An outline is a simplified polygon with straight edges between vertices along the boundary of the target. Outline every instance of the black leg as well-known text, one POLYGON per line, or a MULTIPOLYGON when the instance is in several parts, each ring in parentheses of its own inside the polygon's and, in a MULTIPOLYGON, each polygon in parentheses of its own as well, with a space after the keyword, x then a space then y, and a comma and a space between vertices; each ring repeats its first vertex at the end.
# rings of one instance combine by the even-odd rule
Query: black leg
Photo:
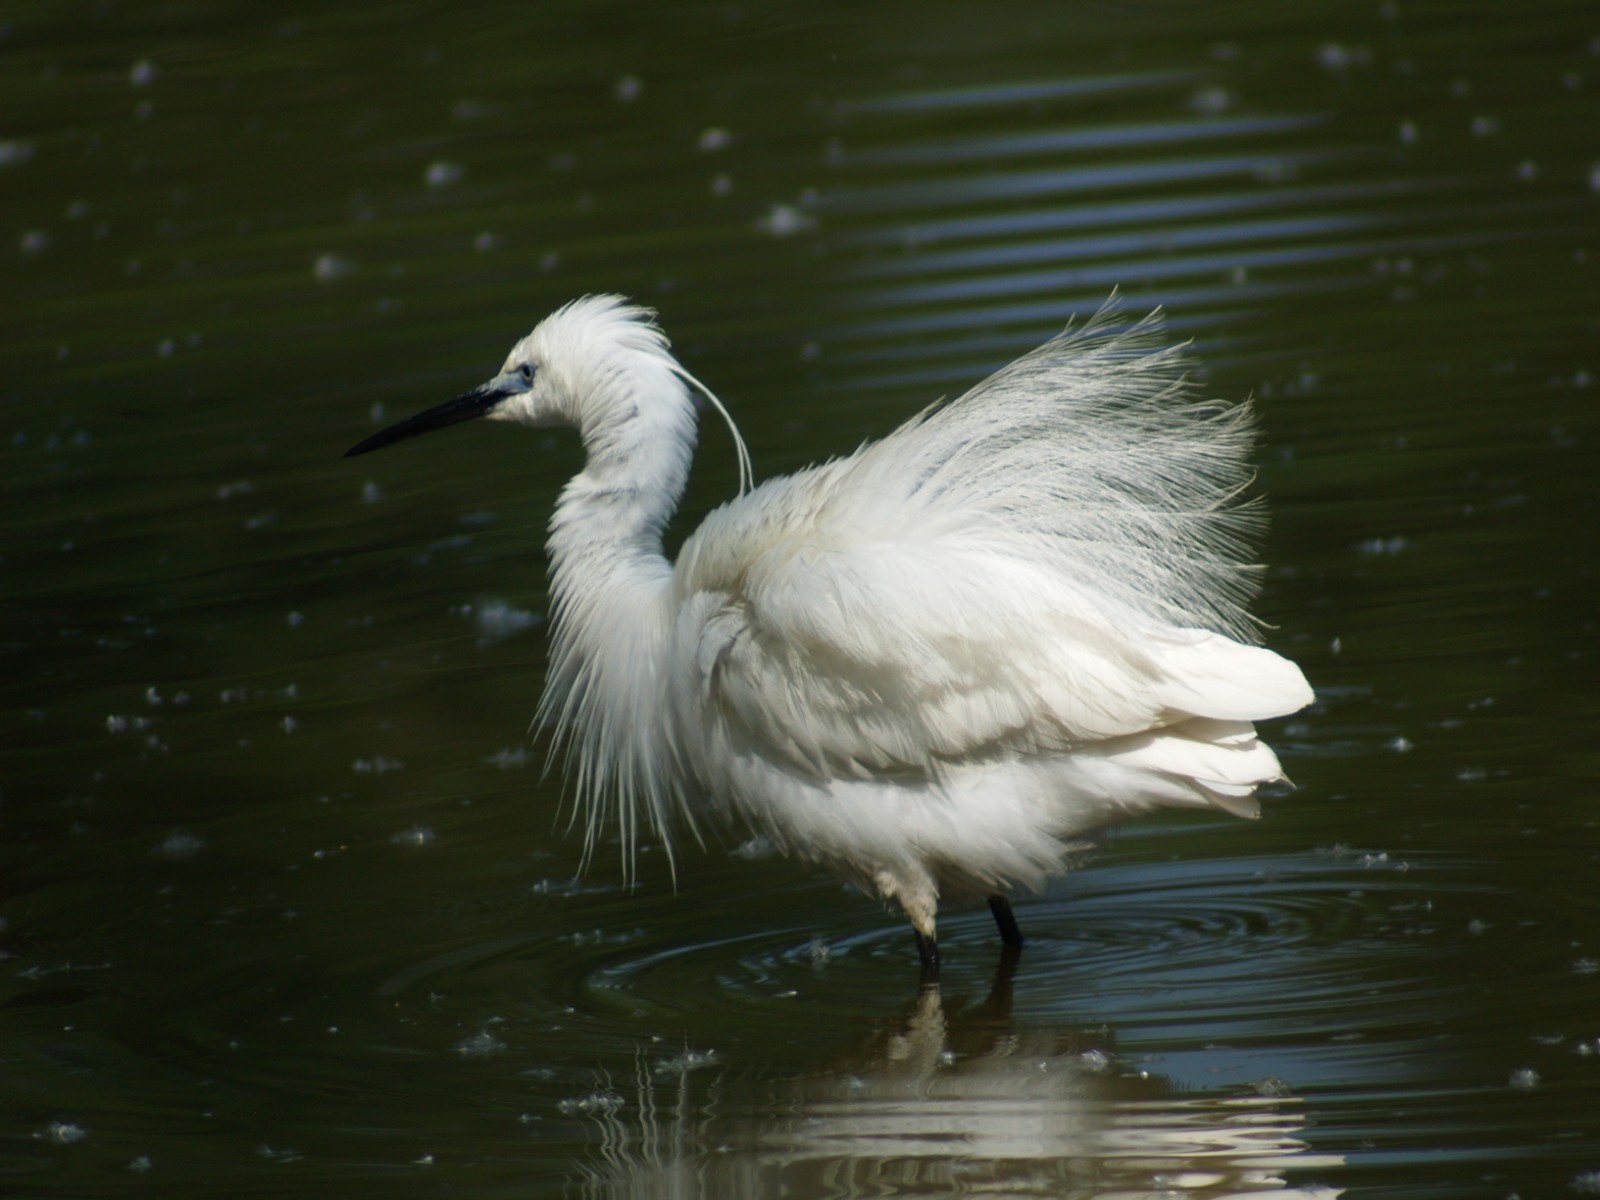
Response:
POLYGON ((997 925, 1003 943, 1009 947, 1019 947, 1023 945, 1024 940, 1011 907, 1006 897, 998 893, 988 896, 988 903, 997 925))
POLYGON ((923 977, 937 977, 940 966, 940 957, 936 939, 914 930, 915 939, 921 961, 923 977))

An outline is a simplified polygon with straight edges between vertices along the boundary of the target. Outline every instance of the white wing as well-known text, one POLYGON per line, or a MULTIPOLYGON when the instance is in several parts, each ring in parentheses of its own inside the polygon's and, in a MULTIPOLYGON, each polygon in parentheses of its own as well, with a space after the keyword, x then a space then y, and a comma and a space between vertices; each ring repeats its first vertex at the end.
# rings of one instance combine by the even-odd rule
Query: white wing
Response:
POLYGON ((1160 327, 1153 317, 1117 338, 1097 321, 1059 337, 944 408, 931 410, 856 455, 770 483, 713 513, 685 546, 676 568, 680 653, 692 658, 703 711, 751 749, 824 778, 901 772, 933 777, 947 764, 1003 755, 1064 751, 1201 717, 1247 721, 1295 710, 1311 698, 1299 670, 1275 654, 1225 637, 1249 629, 1240 602, 1252 588, 1249 570, 1236 561, 1241 514, 1232 501, 1245 480, 1248 412, 1185 402, 1177 355, 1149 348, 1160 327))

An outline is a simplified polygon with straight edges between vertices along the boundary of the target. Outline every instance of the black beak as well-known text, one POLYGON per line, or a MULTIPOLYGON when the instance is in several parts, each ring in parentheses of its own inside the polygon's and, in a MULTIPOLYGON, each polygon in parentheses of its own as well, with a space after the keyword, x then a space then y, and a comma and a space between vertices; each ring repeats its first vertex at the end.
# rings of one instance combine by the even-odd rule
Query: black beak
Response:
POLYGON ((377 450, 403 440, 465 421, 486 416, 513 392, 496 381, 491 381, 456 398, 407 418, 364 439, 346 451, 345 457, 353 457, 377 450))

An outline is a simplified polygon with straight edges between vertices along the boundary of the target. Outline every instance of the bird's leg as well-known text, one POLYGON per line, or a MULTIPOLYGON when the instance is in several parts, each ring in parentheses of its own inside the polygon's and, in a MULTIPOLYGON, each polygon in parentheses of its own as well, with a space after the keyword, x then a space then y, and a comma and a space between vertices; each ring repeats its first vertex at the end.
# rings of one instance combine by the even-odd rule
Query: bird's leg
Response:
POLYGON ((915 929, 914 934, 921 963, 922 974, 924 981, 937 979, 940 969, 940 956, 936 936, 925 934, 919 929, 915 929))
POLYGON ((887 868, 877 870, 874 881, 881 896, 898 903, 914 930, 924 981, 937 978, 940 960, 937 942, 936 919, 938 896, 937 886, 929 873, 918 864, 909 863, 892 870, 887 868))
POLYGON ((993 894, 988 897, 988 903, 997 925, 1003 944, 1008 947, 1022 947, 1024 940, 1013 912, 1006 897, 999 894, 993 894))

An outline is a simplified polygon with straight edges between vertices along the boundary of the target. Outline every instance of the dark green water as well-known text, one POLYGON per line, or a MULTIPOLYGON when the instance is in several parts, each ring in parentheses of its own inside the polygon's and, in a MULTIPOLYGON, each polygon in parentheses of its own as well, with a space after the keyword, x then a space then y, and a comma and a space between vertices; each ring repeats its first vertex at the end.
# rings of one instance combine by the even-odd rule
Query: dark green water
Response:
MULTIPOLYGON (((667 5, 12 5, 0 18, 0 179, 4 661, 0 731, 0 1191, 21 1196, 726 1196, 1323 1194, 1525 1197, 1600 1194, 1600 688, 1596 687, 1600 432, 1600 16, 1581 4, 667 5), (1085 868, 1018 907, 1032 944, 1004 979, 987 912, 949 915, 943 990, 919 995, 911 940, 896 916, 791 863, 691 850, 674 888, 658 851, 630 893, 605 854, 585 878, 529 724, 544 671, 542 524, 579 455, 575 439, 470 427, 353 463, 341 451, 390 418, 476 385, 542 314, 573 295, 615 289, 658 308, 684 362, 731 405, 766 476, 852 447, 1093 309, 1114 286, 1135 310, 1161 303, 1207 365, 1211 394, 1258 398, 1272 518, 1261 612, 1318 688, 1319 704, 1269 732, 1299 789, 1270 798, 1265 821, 1151 820, 1116 835, 1085 868)), ((680 531, 735 487, 728 436, 709 421, 680 531)))

